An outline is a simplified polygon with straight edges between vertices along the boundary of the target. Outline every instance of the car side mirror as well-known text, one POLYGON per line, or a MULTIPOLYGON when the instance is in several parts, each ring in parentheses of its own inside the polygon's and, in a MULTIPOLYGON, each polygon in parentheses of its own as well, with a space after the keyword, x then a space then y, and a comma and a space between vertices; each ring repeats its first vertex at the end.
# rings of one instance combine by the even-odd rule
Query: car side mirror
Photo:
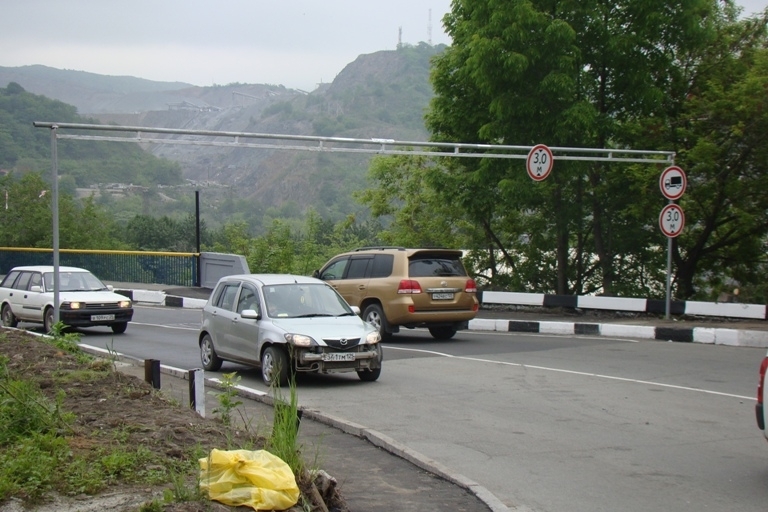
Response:
POLYGON ((359 307, 357 306, 350 306, 352 310, 355 315, 359 316, 361 315, 361 311, 359 307))
POLYGON ((38 293, 42 292, 42 287, 39 285, 33 285, 30 287, 30 291, 34 292, 38 292, 38 293))
POLYGON ((107 284, 106 286, 107 290, 111 292, 114 291, 114 286, 110 284, 107 284))
POLYGON ((241 317, 247 319, 261 320, 262 316, 258 311, 251 309, 246 309, 241 312, 241 317))
POLYGON ((312 277, 317 278, 321 277, 320 276, 320 272, 317 269, 313 271, 312 276, 312 277))

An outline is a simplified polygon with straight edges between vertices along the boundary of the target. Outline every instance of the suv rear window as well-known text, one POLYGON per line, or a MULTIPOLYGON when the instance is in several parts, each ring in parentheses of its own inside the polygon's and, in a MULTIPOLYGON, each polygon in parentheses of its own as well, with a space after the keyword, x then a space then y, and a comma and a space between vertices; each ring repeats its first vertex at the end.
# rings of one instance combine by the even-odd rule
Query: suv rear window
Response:
POLYGON ((418 254, 411 257, 409 261, 409 277, 460 276, 467 276, 466 272, 458 256, 439 256, 424 254, 418 254))
POLYGON ((389 277, 392 273, 394 261, 394 256, 390 254, 378 254, 374 256, 371 274, 371 278, 382 278, 389 277))

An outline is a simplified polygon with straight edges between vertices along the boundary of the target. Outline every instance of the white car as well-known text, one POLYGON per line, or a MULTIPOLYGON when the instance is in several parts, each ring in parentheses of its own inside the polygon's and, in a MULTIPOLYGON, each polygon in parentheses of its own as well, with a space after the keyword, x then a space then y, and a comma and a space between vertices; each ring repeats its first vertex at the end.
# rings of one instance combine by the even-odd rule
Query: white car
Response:
MULTIPOLYGON (((133 311, 131 300, 124 296, 114 292, 111 286, 106 285, 90 272, 84 269, 75 267, 59 266, 59 320, 69 327, 109 326, 116 335, 125 332, 128 322, 132 319, 133 311)), ((53 325, 54 315, 54 266, 21 266, 11 269, 0 284, 0 316, 5 327, 16 327, 19 322, 42 323, 46 332, 50 332, 53 325)))
POLYGON ((202 326, 198 336, 198 341, 203 369, 218 372, 224 360, 253 366, 260 366, 263 380, 269 386, 274 384, 285 385, 293 372, 335 373, 340 372, 355 372, 362 381, 376 381, 380 375, 382 359, 381 338, 376 327, 359 318, 360 309, 351 307, 331 286, 320 280, 303 276, 280 274, 248 274, 223 277, 217 284, 202 312, 202 326))
POLYGON ((757 393, 756 416, 759 429, 763 431, 764 435, 768 441, 768 406, 765 405, 766 400, 768 400, 768 390, 766 387, 766 381, 768 378, 768 353, 761 363, 759 374, 759 379, 757 393))

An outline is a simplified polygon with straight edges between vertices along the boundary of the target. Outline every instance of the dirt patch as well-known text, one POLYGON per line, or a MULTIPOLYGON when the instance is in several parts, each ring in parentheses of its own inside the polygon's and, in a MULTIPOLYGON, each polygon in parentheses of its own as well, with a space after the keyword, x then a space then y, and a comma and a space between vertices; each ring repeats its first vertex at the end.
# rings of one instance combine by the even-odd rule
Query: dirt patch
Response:
MULTIPOLYGON (((42 392, 53 401, 60 395, 62 411, 73 413, 75 417, 69 433, 64 434, 73 454, 110 448, 118 438, 123 445, 146 448, 171 460, 186 458, 196 446, 208 453, 211 449, 226 446, 247 446, 259 449, 264 447, 266 439, 242 430, 229 429, 217 418, 202 418, 191 410, 165 397, 141 379, 115 371, 110 361, 98 360, 87 363, 80 362, 75 356, 45 342, 41 338, 23 331, 0 329, 0 358, 4 358, 10 375, 34 381, 42 392)), ((0 504, 0 512, 34 511, 94 511, 98 510, 135 511, 144 503, 160 498, 171 486, 138 487, 132 484, 116 481, 97 496, 49 496, 46 503, 30 508, 20 500, 12 499, 0 504)), ((297 479, 302 494, 313 506, 312 510, 322 510, 323 504, 329 510, 344 512, 349 511, 338 489, 330 487, 323 496, 315 495, 309 477, 297 479)), ((166 504, 163 509, 167 512, 223 511, 236 509, 211 501, 166 504)), ((196 474, 190 474, 186 485, 196 487, 196 474)))

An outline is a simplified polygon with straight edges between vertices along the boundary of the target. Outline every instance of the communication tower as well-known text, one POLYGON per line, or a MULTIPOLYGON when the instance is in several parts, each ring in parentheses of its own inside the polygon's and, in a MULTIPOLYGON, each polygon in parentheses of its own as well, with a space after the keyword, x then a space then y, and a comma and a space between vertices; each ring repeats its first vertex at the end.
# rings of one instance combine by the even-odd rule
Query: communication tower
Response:
POLYGON ((431 47, 432 45, 432 21, 431 17, 432 13, 431 7, 428 12, 428 24, 427 28, 428 36, 428 43, 431 47))

